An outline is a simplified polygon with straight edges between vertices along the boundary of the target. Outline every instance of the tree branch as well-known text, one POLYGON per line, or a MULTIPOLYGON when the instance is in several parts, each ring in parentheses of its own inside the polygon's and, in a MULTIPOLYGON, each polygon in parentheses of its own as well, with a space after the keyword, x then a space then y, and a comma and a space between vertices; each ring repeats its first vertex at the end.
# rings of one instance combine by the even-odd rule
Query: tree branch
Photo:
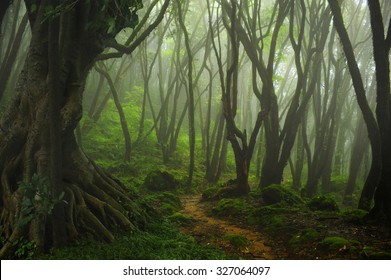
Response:
MULTIPOLYGON (((160 23, 163 19, 165 13, 169 6, 170 0, 165 0, 161 9, 157 17, 154 22, 145 29, 137 39, 135 39, 136 35, 140 31, 141 27, 145 25, 146 21, 150 14, 153 8, 150 8, 139 25, 136 27, 130 36, 125 45, 120 44, 114 40, 107 46, 116 49, 119 53, 111 53, 103 54, 97 57, 97 60, 104 60, 112 58, 119 58, 123 56, 123 54, 131 54, 150 34, 160 23)), ((156 3, 157 1, 153 2, 156 3)))

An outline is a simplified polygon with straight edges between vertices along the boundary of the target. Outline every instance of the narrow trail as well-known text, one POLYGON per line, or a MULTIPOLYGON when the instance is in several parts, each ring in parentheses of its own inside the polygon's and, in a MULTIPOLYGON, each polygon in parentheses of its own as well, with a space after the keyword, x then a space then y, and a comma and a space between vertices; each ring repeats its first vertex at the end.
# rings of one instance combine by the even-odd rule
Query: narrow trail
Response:
POLYGON ((207 208, 206 204, 200 202, 201 195, 195 195, 193 196, 183 196, 181 199, 183 207, 182 213, 192 217, 195 221, 193 225, 183 228, 184 232, 195 237, 200 242, 208 244, 212 244, 223 249, 228 253, 236 254, 247 259, 276 259, 276 256, 273 255, 272 248, 268 246, 264 236, 259 232, 235 225, 229 221, 210 216, 207 212, 207 208), (251 243, 247 246, 239 248, 232 245, 229 241, 223 237, 227 235, 238 235, 247 238, 251 243))

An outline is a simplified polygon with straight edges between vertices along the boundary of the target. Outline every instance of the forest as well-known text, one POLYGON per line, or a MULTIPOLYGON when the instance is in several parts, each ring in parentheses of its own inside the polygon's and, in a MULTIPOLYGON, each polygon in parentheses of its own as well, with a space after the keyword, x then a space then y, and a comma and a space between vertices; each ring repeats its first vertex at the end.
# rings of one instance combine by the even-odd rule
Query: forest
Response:
POLYGON ((391 259, 391 89, 390 85, 391 1, 381 0, 112 0, 5 0, 0 5, 0 259, 190 259, 391 259))

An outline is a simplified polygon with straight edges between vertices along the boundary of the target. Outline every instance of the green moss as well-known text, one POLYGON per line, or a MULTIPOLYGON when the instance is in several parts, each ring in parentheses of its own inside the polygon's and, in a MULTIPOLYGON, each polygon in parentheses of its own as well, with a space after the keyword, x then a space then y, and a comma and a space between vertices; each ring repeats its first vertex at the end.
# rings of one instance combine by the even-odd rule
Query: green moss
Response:
POLYGON ((306 229, 305 229, 292 237, 289 242, 290 245, 297 245, 311 242, 315 240, 319 237, 319 233, 314 229, 310 228, 306 229))
POLYGON ((202 200, 208 200, 215 196, 218 192, 221 187, 216 185, 217 186, 213 186, 206 189, 202 192, 202 200))
POLYGON ((363 210, 359 209, 355 209, 351 211, 347 211, 343 213, 342 214, 343 217, 348 220, 355 221, 359 220, 365 217, 368 213, 368 211, 363 210))
POLYGON ((174 191, 178 189, 180 185, 179 181, 175 179, 175 177, 171 174, 165 171, 151 171, 146 177, 144 181, 144 187, 148 190, 154 192, 174 191))
POLYGON ((286 226, 286 220, 285 216, 279 215, 275 215, 267 219, 267 220, 265 229, 272 232, 275 232, 286 226))
POLYGON ((177 211, 181 206, 181 202, 180 199, 176 193, 170 192, 159 192, 157 193, 153 193, 144 195, 144 200, 150 205, 159 210, 160 210, 163 215, 170 215, 177 211))
POLYGON ((371 246, 364 246, 361 252, 360 253, 360 257, 361 259, 378 260, 391 260, 391 252, 389 251, 378 251, 380 250, 376 248, 371 246))
POLYGON ((237 216, 246 214, 249 210, 250 209, 248 204, 243 200, 245 199, 233 198, 235 199, 227 198, 223 198, 216 204, 212 210, 215 215, 220 216, 237 216))
POLYGON ((289 189, 280 185, 274 184, 269 186, 262 190, 262 198, 266 206, 267 205, 278 204, 291 206, 299 204, 303 204, 302 200, 299 196, 289 189))
POLYGON ((167 217, 169 220, 177 224, 183 225, 187 225, 193 223, 193 218, 189 216, 179 212, 175 212, 175 213, 167 217))
POLYGON ((325 237, 319 244, 322 248, 326 250, 337 251, 341 251, 351 249, 355 246, 360 244, 358 242, 354 240, 348 240, 344 238, 340 237, 325 237))
POLYGON ((308 207, 313 211, 321 211, 338 212, 339 210, 337 203, 331 198, 324 196, 316 196, 308 203, 308 207))
POLYGON ((245 247, 251 244, 251 243, 246 237, 239 235, 238 235, 229 234, 224 236, 224 239, 229 241, 231 245, 233 245, 235 248, 240 249, 245 247))

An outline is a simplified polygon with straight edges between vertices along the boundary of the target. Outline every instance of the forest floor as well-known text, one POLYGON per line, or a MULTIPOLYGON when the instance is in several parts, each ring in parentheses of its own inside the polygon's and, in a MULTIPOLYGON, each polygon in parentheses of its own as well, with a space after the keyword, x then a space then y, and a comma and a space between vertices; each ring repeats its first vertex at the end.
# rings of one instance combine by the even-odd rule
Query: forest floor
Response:
POLYGON ((193 218, 194 222, 184 227, 183 228, 184 233, 191 235, 199 242, 207 244, 211 244, 224 250, 226 253, 236 255, 246 259, 274 259, 278 258, 277 252, 273 251, 268 239, 260 232, 253 228, 246 228, 237 224, 235 224, 226 219, 217 218, 208 214, 212 204, 206 202, 200 203, 201 195, 194 195, 192 196, 183 196, 181 199, 183 207, 182 213, 193 218), (237 237, 237 242, 232 238, 237 237), (245 237, 245 239, 240 240, 240 237, 245 237))
POLYGON ((246 217, 228 215, 224 217, 214 215, 212 210, 216 203, 209 201, 201 201, 201 195, 181 196, 183 208, 180 212, 193 218, 193 222, 182 226, 183 232, 194 237, 200 243, 213 245, 222 249, 227 253, 243 259, 372 259, 391 259, 391 236, 388 228, 362 223, 362 220, 339 214, 325 213, 307 211, 287 211, 279 214, 284 219, 281 227, 272 231, 266 230, 260 225, 248 225, 246 217))

